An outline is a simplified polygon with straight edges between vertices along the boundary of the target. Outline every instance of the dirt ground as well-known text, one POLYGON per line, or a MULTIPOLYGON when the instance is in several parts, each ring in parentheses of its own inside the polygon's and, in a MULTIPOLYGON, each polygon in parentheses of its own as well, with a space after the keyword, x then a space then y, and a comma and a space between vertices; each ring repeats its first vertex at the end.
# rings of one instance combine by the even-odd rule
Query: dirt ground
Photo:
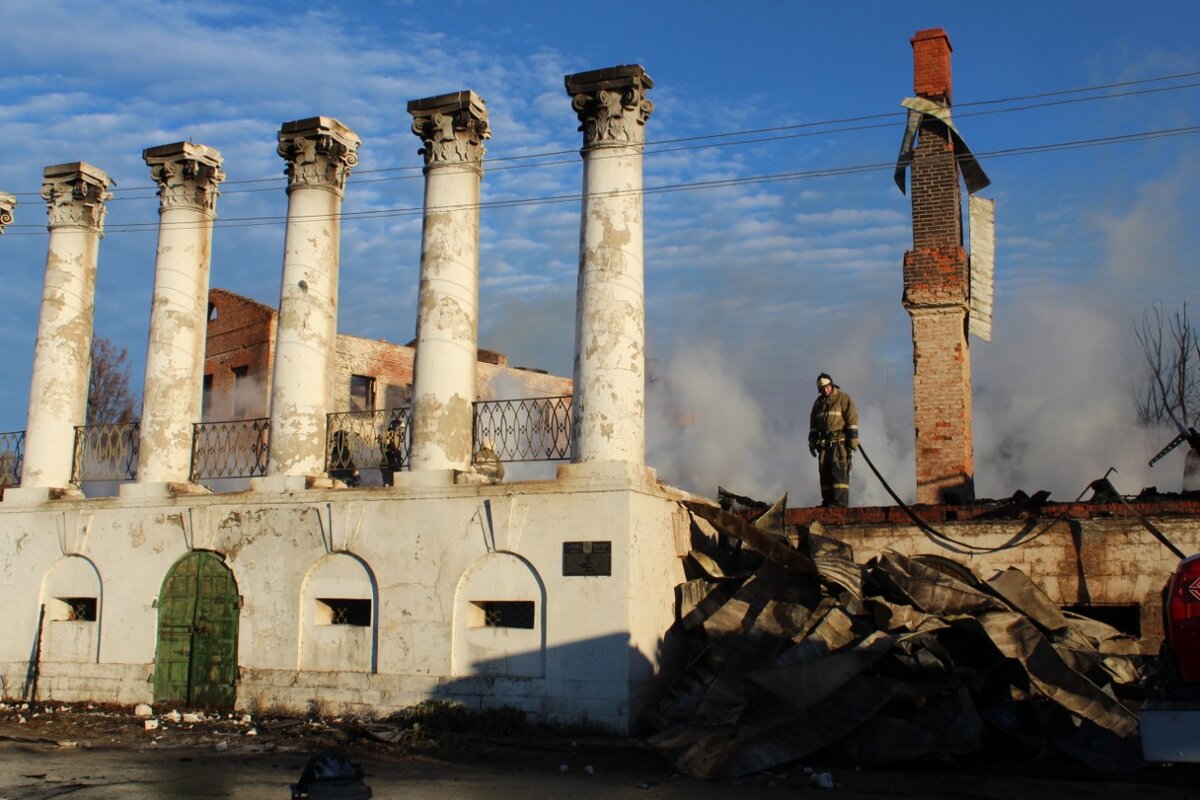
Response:
POLYGON ((586 732, 539 729, 507 717, 430 716, 425 723, 408 721, 375 726, 351 720, 242 715, 191 715, 159 709, 149 719, 137 716, 133 709, 59 705, 39 708, 0 704, 0 800, 35 800, 67 796, 75 800, 208 797, 223 798, 287 798, 310 755, 335 749, 363 768, 375 798, 573 798, 684 798, 791 797, 801 794, 834 798, 1023 798, 1033 800, 1087 795, 1089 800, 1125 798, 1200 798, 1200 769, 1195 765, 1153 765, 1122 775, 1101 775, 1063 759, 1021 764, 1005 762, 1002 755, 987 761, 927 763, 882 769, 860 769, 813 763, 767 772, 736 783, 702 782, 681 775, 641 741, 586 732))

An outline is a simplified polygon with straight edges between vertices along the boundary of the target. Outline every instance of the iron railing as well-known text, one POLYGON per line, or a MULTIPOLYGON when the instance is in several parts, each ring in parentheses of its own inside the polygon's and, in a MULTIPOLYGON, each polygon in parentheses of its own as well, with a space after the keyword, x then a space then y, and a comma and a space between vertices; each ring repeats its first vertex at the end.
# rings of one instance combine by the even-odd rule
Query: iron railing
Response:
POLYGON ((77 486, 85 481, 120 481, 133 480, 137 477, 140 431, 138 422, 76 426, 74 454, 71 482, 77 486))
POLYGON ((570 457, 572 396, 560 396, 474 402, 474 451, 484 446, 490 447, 502 462, 566 460, 570 457))
POLYGON ((256 477, 266 475, 270 429, 268 417, 253 419, 194 423, 192 444, 192 457, 190 478, 192 482, 215 479, 256 477))
POLYGON ((390 485, 392 472, 409 468, 411 413, 411 407, 400 407, 386 410, 331 413, 327 415, 326 469, 330 477, 355 485, 360 483, 362 470, 381 470, 384 485, 390 485))
POLYGON ((25 432, 20 431, 0 433, 0 488, 20 485, 23 464, 25 432))

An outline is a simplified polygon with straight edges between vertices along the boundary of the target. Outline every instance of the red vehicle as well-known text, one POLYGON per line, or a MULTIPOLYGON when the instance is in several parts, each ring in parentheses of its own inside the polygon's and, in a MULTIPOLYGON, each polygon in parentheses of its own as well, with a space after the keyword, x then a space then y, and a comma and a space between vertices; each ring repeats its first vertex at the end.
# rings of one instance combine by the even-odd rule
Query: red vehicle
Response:
POLYGON ((1164 601, 1164 629, 1169 655, 1182 683, 1200 685, 1200 554, 1190 557, 1180 562, 1169 583, 1164 601))
POLYGON ((1200 762, 1200 555, 1194 555, 1181 561, 1168 583, 1164 596, 1164 622, 1166 666, 1174 674, 1169 676, 1167 692, 1163 699, 1146 701, 1141 710, 1141 728, 1144 758, 1148 761, 1173 762, 1200 762))

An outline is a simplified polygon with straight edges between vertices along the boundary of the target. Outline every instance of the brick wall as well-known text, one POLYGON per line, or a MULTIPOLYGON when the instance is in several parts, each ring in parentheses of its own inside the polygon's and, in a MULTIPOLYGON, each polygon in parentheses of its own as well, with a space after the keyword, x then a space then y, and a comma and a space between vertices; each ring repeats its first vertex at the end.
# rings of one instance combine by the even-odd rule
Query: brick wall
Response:
POLYGON ((207 331, 205 366, 206 382, 212 382, 205 417, 206 421, 266 417, 269 409, 270 382, 273 366, 276 311, 270 307, 225 290, 214 288, 209 291, 210 310, 207 331), (235 371, 244 372, 246 377, 235 377, 235 371), (240 415, 234 405, 242 406, 240 415), (235 382, 239 384, 235 399, 235 382))
MULTIPOLYGON (((207 420, 266 417, 269 410, 271 370, 273 366, 276 311, 272 308, 225 290, 213 288, 208 295, 213 310, 208 323, 205 374, 212 384, 207 420), (244 413, 236 413, 239 404, 244 413), (235 384, 243 387, 235 392, 235 384)), ((415 348, 382 340, 338 334, 332 387, 333 411, 349 411, 351 375, 374 378, 373 407, 381 410, 410 404, 415 348)), ((509 366, 506 355, 481 348, 478 353, 477 375, 479 400, 571 395, 573 380, 536 370, 509 366)))
MULTIPOLYGON (((919 503, 964 503, 974 498, 970 354, 967 333, 969 290, 968 262, 963 242, 959 170, 949 129, 940 121, 926 116, 921 124, 911 169, 913 249, 905 254, 903 265, 903 302, 912 317, 913 335, 916 471, 916 498, 919 503)), ((914 56, 914 87, 918 95, 949 104, 951 90, 950 41, 942 29, 920 30, 912 40, 914 56)))
MULTIPOLYGON (((992 553, 965 555, 945 550, 916 528, 899 507, 831 509, 788 509, 787 522, 793 526, 821 522, 826 534, 852 545, 856 561, 863 563, 890 548, 907 555, 928 554, 948 557, 966 564, 985 580, 1012 565, 1028 575, 1057 605, 1090 607, 1089 613, 1102 618, 1106 610, 1127 607, 1135 620, 1145 650, 1155 652, 1163 637, 1161 593, 1179 559, 1142 526, 1127 506, 1113 503, 1047 503, 1038 515, 1017 514, 1007 519, 986 519, 995 507, 975 506, 926 506, 916 509, 921 518, 945 535, 986 549, 1019 543, 992 553)), ((1137 512, 1146 516, 1173 543, 1185 553, 1200 552, 1200 501, 1166 500, 1133 504, 1137 512)))
POLYGON ((333 394, 334 411, 350 410, 350 383, 352 374, 374 378, 375 384, 374 409, 387 409, 405 406, 410 403, 415 350, 411 347, 396 344, 380 339, 366 339, 339 333, 337 340, 333 394))

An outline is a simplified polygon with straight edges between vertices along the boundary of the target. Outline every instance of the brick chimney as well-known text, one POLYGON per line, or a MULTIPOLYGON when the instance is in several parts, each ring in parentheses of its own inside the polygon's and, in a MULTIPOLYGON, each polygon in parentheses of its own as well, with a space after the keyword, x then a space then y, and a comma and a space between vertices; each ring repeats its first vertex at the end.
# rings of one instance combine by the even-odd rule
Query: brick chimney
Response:
MULTIPOLYGON (((922 120, 911 168, 913 248, 904 255, 903 304, 912 317, 913 336, 916 467, 917 503, 959 503, 974 500, 971 374, 967 329, 969 293, 968 261, 963 241, 959 168, 953 142, 944 123, 926 115, 922 120)), ((914 89, 919 96, 950 106, 951 94, 950 40, 942 29, 920 30, 911 40, 914 56, 914 89)))
POLYGON ((944 102, 948 107, 951 103, 951 71, 950 56, 952 49, 948 36, 940 27, 918 31, 911 40, 914 53, 914 92, 919 96, 944 102))

